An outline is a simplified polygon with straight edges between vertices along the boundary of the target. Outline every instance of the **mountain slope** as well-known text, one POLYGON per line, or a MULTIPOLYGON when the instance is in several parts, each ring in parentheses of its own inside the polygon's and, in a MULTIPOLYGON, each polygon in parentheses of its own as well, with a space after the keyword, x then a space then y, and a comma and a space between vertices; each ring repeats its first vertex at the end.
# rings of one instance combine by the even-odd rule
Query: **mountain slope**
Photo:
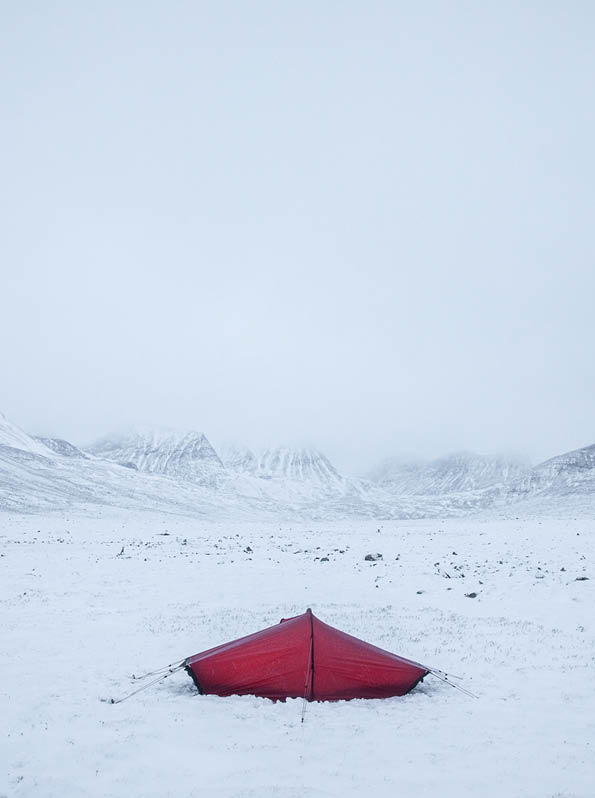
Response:
POLYGON ((556 456, 536 466, 526 478, 519 480, 511 486, 511 495, 520 497, 538 495, 559 496, 573 494, 595 493, 595 443, 594 444, 556 456))
POLYGON ((531 467, 526 462, 503 457, 489 457, 466 452, 456 453, 427 462, 406 462, 395 459, 384 461, 370 473, 370 479, 395 495, 418 495, 439 496, 454 493, 481 491, 490 488, 510 484, 529 475, 531 467))
POLYGON ((102 439, 86 449, 95 456, 125 465, 134 467, 140 471, 169 476, 181 480, 205 486, 216 487, 225 477, 225 470, 222 462, 204 434, 195 431, 182 433, 167 431, 152 430, 143 432, 135 432, 122 437, 102 439))
POLYGON ((17 426, 8 420, 4 414, 0 412, 0 445, 43 456, 48 456, 52 453, 42 442, 29 435, 17 426))
POLYGON ((219 455, 225 467, 232 472, 239 474, 251 474, 255 472, 257 465, 257 459, 255 453, 249 448, 242 445, 231 443, 227 443, 217 448, 219 455))
POLYGON ((345 479, 339 473, 327 457, 315 448, 295 448, 284 446, 267 449, 258 457, 255 472, 258 476, 266 478, 279 478, 317 483, 328 487, 333 486, 343 486, 345 479))
POLYGON ((35 436, 35 440, 37 441, 56 454, 66 457, 70 457, 86 459, 87 455, 71 443, 63 439, 57 438, 50 438, 35 436))

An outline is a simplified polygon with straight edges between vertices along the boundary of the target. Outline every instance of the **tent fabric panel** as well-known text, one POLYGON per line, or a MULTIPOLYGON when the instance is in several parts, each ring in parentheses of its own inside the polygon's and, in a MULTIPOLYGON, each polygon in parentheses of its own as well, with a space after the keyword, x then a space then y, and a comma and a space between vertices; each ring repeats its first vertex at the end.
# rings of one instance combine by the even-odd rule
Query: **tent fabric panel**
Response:
POLYGON ((314 616, 314 657, 313 700, 336 700, 356 698, 380 698, 403 695, 410 691, 428 672, 424 666, 398 656, 331 627, 314 616))
POLYGON ((219 645, 196 654, 186 659, 186 663, 194 662, 221 651, 226 650, 232 650, 241 647, 254 641, 268 638, 283 637, 288 633, 288 629, 294 631, 299 626, 303 625, 305 629, 307 618, 306 619, 307 612, 300 615, 287 619, 283 619, 280 623, 264 629, 219 645), (300 623, 293 624, 289 627, 285 626, 281 629, 281 624, 287 624, 295 621, 300 623))
POLYGON ((224 696, 249 694, 278 700, 290 697, 309 697, 311 690, 310 650, 311 646, 311 625, 307 613, 285 621, 285 622, 193 656, 186 661, 187 668, 191 669, 193 677, 203 693, 224 696))

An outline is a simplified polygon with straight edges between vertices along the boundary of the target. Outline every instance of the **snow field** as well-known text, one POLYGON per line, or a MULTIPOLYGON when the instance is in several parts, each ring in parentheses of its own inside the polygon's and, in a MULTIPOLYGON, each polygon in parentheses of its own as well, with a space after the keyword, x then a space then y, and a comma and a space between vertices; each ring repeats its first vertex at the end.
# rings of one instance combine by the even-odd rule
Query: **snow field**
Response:
POLYGON ((296 524, 216 523, 122 511, 96 519, 67 516, 0 516, 0 795, 8 798, 159 797, 356 796, 522 796, 526 798, 592 798, 595 794, 595 642, 593 574, 593 521, 449 520, 296 524), (430 677, 405 698, 308 705, 303 725, 300 699, 277 704, 254 697, 200 697, 183 671, 118 706, 100 700, 121 696, 139 686, 131 677, 274 623, 310 606, 323 621, 399 654, 462 676, 462 684, 479 696, 474 700, 430 677), (383 558, 369 563, 364 556, 379 552, 383 558))

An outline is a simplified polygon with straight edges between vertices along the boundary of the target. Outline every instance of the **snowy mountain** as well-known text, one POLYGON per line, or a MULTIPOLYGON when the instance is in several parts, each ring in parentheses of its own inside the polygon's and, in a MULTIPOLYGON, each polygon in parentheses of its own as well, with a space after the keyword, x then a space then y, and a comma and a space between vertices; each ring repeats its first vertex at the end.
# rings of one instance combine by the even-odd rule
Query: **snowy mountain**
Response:
POLYGON ((595 494, 595 444, 556 456, 536 466, 524 479, 520 479, 511 485, 510 492, 512 498, 517 497, 521 498, 531 496, 560 496, 572 494, 595 494))
POLYGON ((259 497, 295 511, 299 508, 312 516, 320 513, 325 517, 339 513, 342 517, 352 515, 368 515, 409 513, 402 507, 395 507, 394 501, 381 489, 362 480, 349 478, 341 474, 324 454, 313 447, 294 447, 286 445, 269 448, 257 453, 242 445, 233 444, 222 447, 222 461, 235 478, 235 485, 240 494, 259 497))
POLYGON ((98 506, 148 510, 214 519, 279 519, 326 520, 351 518, 394 519, 453 516, 491 510, 518 515, 524 506, 541 507, 549 514, 566 505, 587 513, 595 506, 595 445, 554 457, 530 470, 526 463, 505 458, 490 458, 464 453, 441 458, 427 463, 388 460, 371 473, 372 481, 342 475, 324 454, 314 448, 280 446, 257 453, 242 446, 224 447, 222 459, 202 432, 145 432, 107 438, 91 446, 88 454, 62 438, 34 438, 0 415, 0 509, 22 512, 76 508, 96 514, 98 506))
POLYGON ((258 458, 255 471, 258 476, 266 478, 281 478, 316 483, 329 486, 343 486, 345 480, 324 454, 314 448, 277 447, 266 449, 258 458))
POLYGON ((149 473, 125 467, 119 463, 89 455, 75 456, 76 447, 66 441, 54 445, 55 451, 34 440, 21 431, 18 440, 13 427, 4 423, 2 439, 22 444, 23 448, 0 444, 0 509, 19 512, 57 511, 74 508, 85 513, 101 513, 101 508, 125 508, 141 511, 145 510, 186 515, 199 518, 244 518, 265 517, 278 509, 257 497, 241 497, 233 487, 200 485, 194 482, 155 473, 149 473))
POLYGON ((40 441, 35 439, 22 430, 7 419, 4 414, 0 412, 0 446, 8 447, 33 454, 44 456, 48 456, 50 452, 46 446, 40 441))
POLYGON ((510 484, 528 476, 531 470, 528 462, 502 457, 490 457, 467 452, 456 453, 427 462, 420 461, 409 462, 396 459, 385 460, 368 475, 371 480, 396 495, 420 495, 439 496, 447 494, 482 490, 510 484))
POLYGON ((249 448, 242 445, 231 443, 227 443, 217 448, 219 455, 225 467, 229 470, 237 474, 254 473, 257 466, 257 459, 255 453, 249 448))
POLYGON ((78 508, 87 513, 97 513, 99 507, 157 511, 210 519, 285 518, 323 519, 357 517, 412 517, 420 514, 420 503, 395 502, 385 493, 373 487, 371 492, 341 477, 322 454, 302 453, 277 457, 270 453, 263 459, 262 469, 239 473, 225 467, 206 437, 199 433, 137 433, 122 437, 104 439, 91 447, 91 454, 86 454, 68 442, 58 439, 36 440, 2 417, 0 452, 0 509, 24 512, 78 508))
POLYGON ((538 515, 554 515, 570 507, 573 513, 592 513, 595 508, 595 444, 556 456, 534 467, 521 460, 502 457, 488 457, 467 453, 454 454, 428 462, 409 462, 396 459, 384 461, 369 476, 376 484, 400 499, 439 500, 444 503, 446 515, 458 511, 465 512, 496 511, 517 515, 526 511, 538 515))
POLYGON ((344 479, 325 455, 314 447, 279 446, 265 449, 259 452, 255 452, 247 447, 237 444, 227 444, 221 447, 221 458, 225 466, 232 471, 239 474, 248 474, 264 479, 284 479, 325 484, 343 485, 344 479))
POLYGON ((294 447, 286 445, 269 448, 257 453, 240 445, 222 446, 222 461, 235 477, 234 487, 242 496, 257 497, 266 502, 274 502, 283 516, 318 518, 341 518, 354 517, 387 518, 404 518, 417 517, 419 513, 435 516, 444 513, 444 503, 424 497, 401 497, 397 500, 382 488, 368 481, 343 475, 322 452, 313 447, 294 447))
POLYGON ((88 456, 81 450, 66 440, 57 438, 50 438, 35 436, 35 440, 37 441, 56 454, 61 456, 87 459, 88 456))
POLYGON ((146 472, 165 475, 181 480, 209 487, 217 487, 226 475, 222 461, 204 434, 197 432, 180 432, 151 430, 131 433, 121 437, 102 439, 86 449, 95 456, 146 472))

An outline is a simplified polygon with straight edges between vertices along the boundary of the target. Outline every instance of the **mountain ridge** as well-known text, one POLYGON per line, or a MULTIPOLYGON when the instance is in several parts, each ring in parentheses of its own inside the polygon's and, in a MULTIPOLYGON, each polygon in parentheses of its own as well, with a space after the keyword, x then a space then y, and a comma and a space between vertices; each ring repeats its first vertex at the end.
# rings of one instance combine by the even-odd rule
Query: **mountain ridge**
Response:
POLYGON ((30 436, 0 413, 0 508, 23 512, 95 505, 128 507, 186 514, 198 517, 314 519, 365 518, 389 519, 435 517, 518 508, 522 502, 559 500, 578 495, 585 506, 595 498, 595 444, 558 455, 533 467, 521 459, 459 452, 429 461, 405 461, 393 458, 378 465, 368 480, 343 475, 323 452, 314 447, 276 446, 257 452, 238 444, 221 448, 221 457, 204 433, 195 431, 146 430, 105 437, 83 450, 63 439, 30 436))
POLYGON ((223 476, 224 468, 223 463, 204 433, 195 431, 182 432, 164 429, 133 430, 121 436, 106 436, 87 447, 87 452, 97 457, 135 468, 139 471, 160 474, 207 486, 216 487, 223 476))

